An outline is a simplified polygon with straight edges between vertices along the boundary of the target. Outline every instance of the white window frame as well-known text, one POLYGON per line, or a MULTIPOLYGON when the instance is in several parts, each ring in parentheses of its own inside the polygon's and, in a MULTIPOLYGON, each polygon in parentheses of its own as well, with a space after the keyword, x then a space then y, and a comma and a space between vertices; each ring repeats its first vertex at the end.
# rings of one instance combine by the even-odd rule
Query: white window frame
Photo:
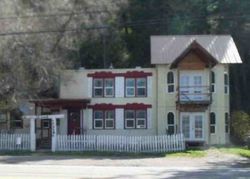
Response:
POLYGON ((167 74, 167 93, 174 93, 175 91, 175 83, 174 72, 173 71, 169 71, 167 74), (168 83, 169 79, 168 76, 171 72, 173 76, 173 82, 172 83, 168 83), (173 91, 169 91, 169 87, 172 86, 173 86, 173 91))
POLYGON ((136 125, 136 128, 139 129, 146 129, 147 127, 147 111, 146 110, 135 110, 136 125), (144 112, 145 118, 141 118, 137 117, 137 113, 138 113, 143 111, 144 112), (137 127, 139 126, 138 121, 140 121, 140 120, 144 121, 144 126, 142 127, 137 127))
POLYGON ((136 94, 136 79, 134 78, 126 78, 125 81, 125 91, 126 97, 135 97, 136 96, 135 92, 136 94), (127 80, 134 80, 134 86, 133 87, 131 86, 127 86, 127 80), (133 89, 134 94, 132 95, 128 94, 127 88, 128 89, 133 89))
POLYGON ((228 95, 229 94, 229 77, 228 73, 225 72, 224 74, 224 94, 228 95), (228 84, 225 83, 226 82, 225 75, 227 76, 227 82, 228 84), (226 89, 228 90, 225 90, 226 89))
POLYGON ((143 78, 135 78, 135 90, 136 88, 135 96, 138 97, 146 97, 147 95, 147 78, 141 77, 143 78), (138 80, 145 80, 145 86, 138 86, 138 82, 137 84, 138 80), (143 95, 139 95, 138 92, 139 90, 137 89, 145 89, 145 94, 143 95))
POLYGON ((135 127, 136 123, 135 125, 136 122, 135 119, 136 115, 135 117, 136 113, 135 115, 135 110, 125 110, 124 112, 125 118, 124 116, 125 120, 125 126, 124 124, 125 129, 135 129, 136 125, 135 127), (128 118, 127 119, 126 114, 128 111, 133 112, 134 116, 134 118, 128 118), (127 121, 133 121, 133 125, 134 124, 132 127, 128 127, 127 125, 127 121))
POLYGON ((7 121, 7 113, 3 112, 0 112, 0 123, 3 123, 7 121))
POLYGON ((103 80, 104 86, 103 84, 104 88, 104 97, 114 97, 114 79, 112 78, 106 78, 103 80), (106 85, 106 81, 112 81, 112 86, 111 87, 107 86, 106 85), (112 90, 112 94, 111 95, 107 95, 107 91, 105 90, 110 89, 112 90))
POLYGON ((113 110, 106 110, 104 111, 105 115, 104 118, 105 116, 104 123, 105 121, 104 127, 105 125, 105 129, 114 129, 115 127, 115 118, 114 120, 115 116, 115 111, 113 110), (107 127, 106 122, 108 121, 112 121, 113 123, 113 127, 107 127), (113 118, 108 118, 107 115, 108 112, 112 112, 113 114, 113 118))
POLYGON ((94 124, 94 126, 93 124, 94 129, 103 129, 104 125, 104 123, 103 118, 104 116, 103 115, 104 115, 102 110, 95 110, 93 111, 93 115, 94 121, 93 119, 94 124), (98 112, 102 112, 102 115, 103 117, 101 118, 96 118, 95 113, 98 112), (96 127, 96 121, 101 121, 102 122, 102 126, 100 127, 96 127))
POLYGON ((210 134, 211 134, 213 134, 211 135, 216 134, 216 113, 214 112, 211 112, 209 118, 210 118, 209 123, 210 125, 209 130, 210 134), (214 124, 211 124, 211 114, 213 113, 214 114, 214 118, 215 122, 214 124), (211 127, 214 127, 214 132, 212 133, 211 131, 211 127))
POLYGON ((104 88, 103 90, 104 83, 103 85, 104 82, 102 78, 93 78, 93 97, 103 97, 104 93, 104 88), (97 86, 99 87, 95 86, 95 81, 97 81, 98 80, 102 81, 102 86, 101 87, 97 86), (96 95, 95 92, 96 89, 101 89, 102 91, 102 95, 96 95))
POLYGON ((175 124, 176 126, 175 117, 175 113, 173 111, 169 111, 167 114, 167 130, 169 130, 169 127, 174 127, 174 133, 172 134, 173 136, 176 132, 176 128, 175 124), (169 124, 168 121, 168 116, 171 112, 172 113, 174 117, 174 123, 173 124, 169 124))
POLYGON ((216 76, 214 71, 211 71, 211 93, 215 93, 216 91, 216 76), (214 74, 214 83, 212 80, 214 74), (212 90, 213 88, 213 92, 212 90))

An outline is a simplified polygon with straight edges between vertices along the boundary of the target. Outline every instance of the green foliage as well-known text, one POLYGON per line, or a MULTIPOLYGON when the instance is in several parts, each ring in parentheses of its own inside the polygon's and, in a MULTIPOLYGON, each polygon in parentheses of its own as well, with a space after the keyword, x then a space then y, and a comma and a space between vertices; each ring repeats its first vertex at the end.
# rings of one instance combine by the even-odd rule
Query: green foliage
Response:
POLYGON ((246 113, 242 111, 237 111, 233 113, 232 116, 231 122, 232 132, 234 136, 237 140, 237 142, 243 142, 246 138, 247 135, 250 135, 250 116, 246 113))

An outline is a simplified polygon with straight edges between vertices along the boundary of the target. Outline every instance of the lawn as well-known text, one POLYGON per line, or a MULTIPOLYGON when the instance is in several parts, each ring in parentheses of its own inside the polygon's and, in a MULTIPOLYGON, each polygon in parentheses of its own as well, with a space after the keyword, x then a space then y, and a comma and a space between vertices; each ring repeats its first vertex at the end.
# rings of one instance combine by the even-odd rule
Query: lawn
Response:
POLYGON ((222 147, 217 149, 219 150, 219 151, 228 153, 235 154, 245 157, 250 158, 250 149, 248 149, 245 147, 222 147))

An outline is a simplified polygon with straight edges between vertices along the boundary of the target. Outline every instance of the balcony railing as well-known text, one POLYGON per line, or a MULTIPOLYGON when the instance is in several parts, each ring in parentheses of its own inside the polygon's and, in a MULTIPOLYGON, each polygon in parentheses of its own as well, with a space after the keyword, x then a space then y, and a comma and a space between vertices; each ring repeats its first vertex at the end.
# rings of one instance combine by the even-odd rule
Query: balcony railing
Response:
POLYGON ((197 104, 207 104, 211 103, 211 91, 209 86, 179 86, 177 89, 177 102, 181 103, 182 104, 192 103, 197 104))

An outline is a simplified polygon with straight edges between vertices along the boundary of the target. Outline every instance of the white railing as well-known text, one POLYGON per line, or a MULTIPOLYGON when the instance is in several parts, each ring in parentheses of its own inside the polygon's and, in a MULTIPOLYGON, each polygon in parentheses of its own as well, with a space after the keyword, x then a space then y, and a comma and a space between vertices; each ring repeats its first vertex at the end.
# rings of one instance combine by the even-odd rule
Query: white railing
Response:
POLYGON ((109 136, 105 135, 99 136, 101 135, 57 135, 57 142, 56 151, 96 151, 119 152, 169 152, 185 150, 185 146, 184 139, 182 134, 178 134, 174 135, 150 136, 109 136))
POLYGON ((2 150, 6 151, 13 150, 30 150, 30 135, 28 134, 14 134, 0 133, 0 151, 2 150))

